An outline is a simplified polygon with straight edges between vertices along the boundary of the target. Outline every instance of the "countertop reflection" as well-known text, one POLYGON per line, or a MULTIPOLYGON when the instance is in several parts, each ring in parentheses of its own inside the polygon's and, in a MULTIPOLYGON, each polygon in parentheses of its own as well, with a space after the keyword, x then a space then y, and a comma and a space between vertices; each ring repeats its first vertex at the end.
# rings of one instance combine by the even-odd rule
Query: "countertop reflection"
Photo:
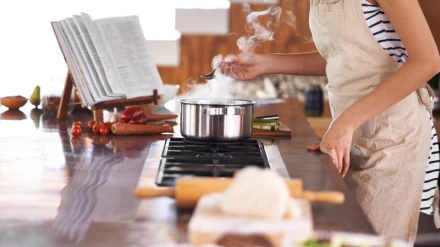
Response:
POLYGON ((145 165, 150 146, 153 141, 164 140, 167 136, 101 136, 86 132, 80 137, 71 137, 70 128, 73 121, 88 122, 92 117, 92 112, 87 110, 79 110, 69 115, 68 121, 56 121, 56 113, 48 113, 36 108, 24 108, 12 111, 0 107, 0 246, 96 246, 96 244, 110 246, 132 246, 138 244, 145 246, 155 243, 175 242, 171 221, 176 221, 173 203, 170 199, 158 199, 143 203, 134 197, 132 193, 143 175, 148 179, 153 176, 145 165), (162 210, 148 213, 148 204, 163 204, 162 210))

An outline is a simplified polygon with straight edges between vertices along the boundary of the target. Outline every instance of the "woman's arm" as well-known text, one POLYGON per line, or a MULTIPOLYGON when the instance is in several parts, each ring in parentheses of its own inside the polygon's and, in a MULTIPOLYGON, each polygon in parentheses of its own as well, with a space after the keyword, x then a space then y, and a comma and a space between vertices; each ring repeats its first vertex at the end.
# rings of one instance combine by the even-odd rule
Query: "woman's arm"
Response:
POLYGON ((408 0, 403 3, 399 0, 376 0, 387 15, 406 48, 408 53, 408 58, 404 65, 394 74, 373 91, 347 109, 340 117, 340 121, 349 122, 353 128, 357 128, 365 122, 398 102, 416 90, 440 71, 440 58, 438 49, 417 0, 408 0))
POLYGON ((325 76, 326 60, 317 52, 309 52, 311 53, 289 54, 257 54, 245 53, 237 55, 231 55, 222 60, 220 66, 222 73, 235 79, 240 80, 249 80, 265 74, 290 74, 316 76, 325 76))
POLYGON ((294 54, 271 54, 267 55, 266 59, 265 74, 288 74, 295 75, 318 76, 325 76, 326 74, 325 67, 326 69, 326 60, 316 51, 314 52, 294 54))
POLYGON ((340 116, 333 121, 329 129, 325 135, 321 143, 309 146, 308 148, 314 150, 320 149, 325 153, 329 154, 341 172, 343 176, 346 174, 349 164, 349 155, 353 131, 367 121, 395 104, 413 92, 425 83, 436 74, 440 71, 440 59, 438 50, 426 21, 417 0, 408 0, 403 3, 401 0, 376 0, 387 15, 406 48, 408 53, 408 58, 404 65, 395 73, 369 94, 365 96, 345 110, 340 116))

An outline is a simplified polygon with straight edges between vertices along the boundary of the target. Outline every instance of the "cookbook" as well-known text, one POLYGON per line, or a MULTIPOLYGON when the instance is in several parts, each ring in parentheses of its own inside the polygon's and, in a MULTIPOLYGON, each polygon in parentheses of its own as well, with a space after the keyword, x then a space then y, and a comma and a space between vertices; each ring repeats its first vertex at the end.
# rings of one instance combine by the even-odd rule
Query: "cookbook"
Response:
POLYGON ((161 93, 163 84, 153 59, 149 51, 138 16, 115 17, 93 20, 89 14, 83 13, 65 19, 51 23, 56 37, 67 64, 70 73, 80 96, 82 106, 91 106, 104 101, 133 98, 152 95, 155 88, 161 93))

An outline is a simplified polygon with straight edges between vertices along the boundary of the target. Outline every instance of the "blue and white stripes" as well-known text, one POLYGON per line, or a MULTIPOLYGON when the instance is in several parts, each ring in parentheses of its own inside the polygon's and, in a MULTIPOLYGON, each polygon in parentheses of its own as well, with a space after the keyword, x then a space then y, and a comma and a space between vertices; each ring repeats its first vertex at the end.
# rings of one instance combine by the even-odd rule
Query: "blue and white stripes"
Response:
POLYGON ((384 12, 380 7, 373 5, 364 0, 362 0, 362 6, 365 18, 370 29, 375 38, 381 45, 386 52, 391 56, 399 63, 403 63, 408 59, 408 55, 404 46, 399 37, 392 26, 388 18, 384 12))

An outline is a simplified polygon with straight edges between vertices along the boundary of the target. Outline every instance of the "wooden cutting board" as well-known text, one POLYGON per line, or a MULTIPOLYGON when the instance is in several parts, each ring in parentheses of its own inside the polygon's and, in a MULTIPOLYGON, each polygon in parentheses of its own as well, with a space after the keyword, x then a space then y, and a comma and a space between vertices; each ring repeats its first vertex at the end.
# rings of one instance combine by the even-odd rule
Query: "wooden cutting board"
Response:
POLYGON ((310 204, 308 201, 300 199, 292 199, 293 204, 300 212, 300 216, 277 220, 259 219, 247 217, 225 215, 220 209, 218 205, 222 194, 215 193, 206 195, 199 200, 195 210, 190 220, 188 228, 189 240, 192 244, 198 245, 213 244, 223 246, 266 246, 270 247, 287 246, 285 242, 303 238, 311 235, 313 230, 313 224, 310 204))
POLYGON ((291 129, 282 123, 281 122, 279 129, 275 131, 268 130, 254 129, 253 130, 252 138, 253 137, 291 137, 291 129))

